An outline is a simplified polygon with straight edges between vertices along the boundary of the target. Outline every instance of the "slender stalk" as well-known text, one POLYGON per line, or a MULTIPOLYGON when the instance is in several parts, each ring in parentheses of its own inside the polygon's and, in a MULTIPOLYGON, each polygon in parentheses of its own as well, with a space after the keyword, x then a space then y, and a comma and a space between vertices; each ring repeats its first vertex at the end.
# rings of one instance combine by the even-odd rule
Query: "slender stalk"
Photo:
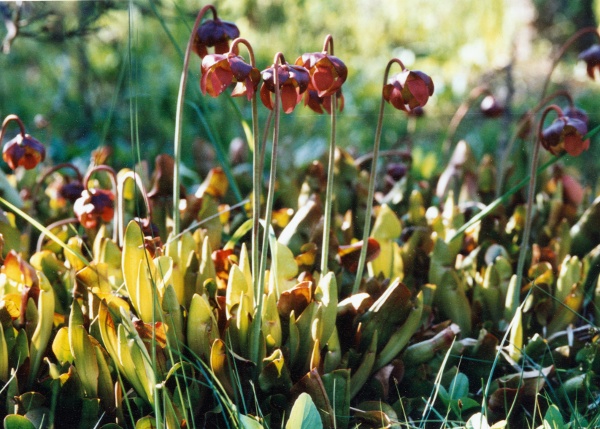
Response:
POLYGON ((562 116, 562 110, 557 105, 551 105, 545 108, 540 119, 536 136, 536 142, 534 146, 531 163, 529 184, 526 207, 525 223, 521 243, 517 267, 517 276, 514 300, 514 304, 519 303, 519 299, 526 255, 528 253, 533 215, 532 211, 535 192, 536 180, 537 177, 536 172, 538 163, 540 143, 540 137, 544 120, 547 114, 553 110, 562 116))
MULTIPOLYGON (((254 288, 254 294, 258 299, 259 289, 258 275, 260 260, 259 262, 260 212, 261 184, 261 173, 260 144, 258 140, 259 133, 258 120, 258 104, 255 90, 251 99, 252 121, 252 132, 251 141, 248 142, 253 154, 253 173, 252 178, 253 182, 252 201, 252 212, 253 222, 251 242, 251 254, 252 276, 254 288)), ((238 54, 237 44, 243 44, 247 48, 250 59, 250 64, 254 69, 256 66, 254 52, 249 42, 242 38, 238 38, 233 41, 230 49, 233 53, 238 54)))
POLYGON ((179 210, 180 190, 180 174, 181 152, 181 140, 183 107, 187 82, 187 78, 189 66, 190 55, 192 50, 192 46, 196 32, 205 14, 210 10, 216 20, 217 16, 216 9, 211 5, 206 5, 200 11, 197 16, 191 32, 184 56, 184 62, 181 76, 177 102, 175 122, 174 149, 174 161, 173 196, 173 233, 178 235, 180 228, 180 214, 179 210))
POLYGON ((563 56, 571 45, 578 39, 582 36, 589 33, 595 33, 600 41, 600 35, 596 27, 586 27, 581 29, 574 34, 563 44, 558 52, 554 58, 549 72, 546 76, 542 90, 540 99, 544 98, 548 88, 552 74, 556 67, 558 63, 563 56))
POLYGON ((262 243, 260 265, 258 273, 258 285, 257 306, 255 317, 258 321, 253 324, 251 355, 250 360, 257 363, 259 355, 260 337, 262 311, 264 300, 265 274, 267 263, 269 230, 272 220, 272 210, 274 199, 276 174, 277 156, 281 111, 280 103, 279 64, 285 64, 285 59, 282 53, 279 52, 275 55, 273 64, 274 72, 274 81, 275 93, 273 109, 274 115, 272 150, 269 175, 269 184, 266 203, 263 239, 262 243))
MULTIPOLYGON (((366 204, 365 217, 364 221, 362 245, 356 274, 355 282, 353 286, 352 294, 356 294, 360 286, 364 269, 366 259, 368 238, 370 233, 370 228, 376 176, 383 122, 383 117, 385 104, 385 100, 382 93, 375 136, 374 145, 372 156, 373 157, 369 179, 368 194, 366 204)), ((390 68, 396 62, 404 71, 405 67, 399 59, 394 58, 388 62, 384 73, 383 86, 387 84, 390 68)))
MULTIPOLYGON (((68 218, 66 219, 62 219, 51 224, 46 227, 46 230, 51 231, 56 228, 61 227, 66 225, 77 224, 80 222, 77 218, 68 218)), ((38 238, 36 248, 36 252, 41 252, 42 248, 46 235, 44 231, 43 230, 38 238)))
MULTIPOLYGON (((321 257, 321 272, 322 276, 326 275, 328 271, 329 247, 332 219, 333 192, 334 176, 335 151, 336 145, 336 121, 337 99, 337 92, 331 95, 331 127, 330 141, 328 155, 328 162, 326 192, 324 207, 323 237, 321 257)), ((334 55, 334 44, 332 36, 328 34, 324 43, 323 52, 334 55)))

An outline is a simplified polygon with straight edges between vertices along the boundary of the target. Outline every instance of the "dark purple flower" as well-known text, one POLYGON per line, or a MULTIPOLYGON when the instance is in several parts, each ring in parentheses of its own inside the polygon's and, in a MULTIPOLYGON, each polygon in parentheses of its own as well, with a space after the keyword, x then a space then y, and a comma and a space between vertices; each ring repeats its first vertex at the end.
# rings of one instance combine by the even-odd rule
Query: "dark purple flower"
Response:
POLYGON ((589 148, 590 143, 589 139, 584 140, 584 136, 588 133, 587 125, 579 119, 562 116, 554 121, 550 126, 543 130, 540 136, 540 141, 543 147, 555 155, 559 155, 565 151, 572 156, 577 156, 589 148))
POLYGON ((207 20, 199 26, 193 40, 192 50, 202 58, 208 55, 208 47, 214 47, 215 54, 223 54, 229 52, 229 41, 239 37, 240 32, 236 25, 230 22, 222 21, 218 18, 211 20, 207 20))
POLYGON ((343 62, 337 57, 321 52, 309 53, 304 54, 296 60, 295 64, 302 66, 308 70, 310 77, 309 90, 315 90, 319 97, 329 96, 338 92, 347 77, 347 68, 343 62))
POLYGON ((589 77, 593 80, 595 80, 595 72, 597 69, 600 70, 600 45, 596 44, 580 53, 578 59, 585 61, 587 68, 587 73, 589 77))
POLYGON ((4 145, 3 152, 3 158, 10 168, 14 170, 19 166, 23 166, 27 170, 35 168, 37 165, 45 159, 45 147, 38 141, 28 134, 22 134, 18 134, 4 145))

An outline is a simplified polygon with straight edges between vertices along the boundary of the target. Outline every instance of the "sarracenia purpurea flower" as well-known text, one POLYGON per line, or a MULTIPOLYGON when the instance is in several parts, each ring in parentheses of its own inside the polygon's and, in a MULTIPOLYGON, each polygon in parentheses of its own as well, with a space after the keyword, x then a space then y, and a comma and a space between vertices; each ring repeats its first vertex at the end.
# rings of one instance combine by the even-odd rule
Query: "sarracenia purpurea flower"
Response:
POLYGON ((17 135, 5 144, 2 151, 3 159, 9 166, 13 170, 20 166, 28 170, 35 168, 41 162, 45 159, 45 148, 43 144, 25 132, 24 124, 17 115, 11 114, 4 119, 0 133, 0 142, 1 142, 8 124, 12 121, 16 121, 19 125, 20 131, 17 135))
POLYGON ((283 59, 284 62, 276 68, 272 66, 262 71, 261 73, 263 81, 260 92, 260 96, 261 100, 266 107, 272 111, 274 107, 273 96, 275 92, 275 69, 277 69, 278 76, 277 78, 280 91, 281 103, 284 112, 288 114, 292 112, 296 106, 301 100, 304 93, 308 88, 310 80, 309 72, 304 66, 292 65, 288 63, 283 59))

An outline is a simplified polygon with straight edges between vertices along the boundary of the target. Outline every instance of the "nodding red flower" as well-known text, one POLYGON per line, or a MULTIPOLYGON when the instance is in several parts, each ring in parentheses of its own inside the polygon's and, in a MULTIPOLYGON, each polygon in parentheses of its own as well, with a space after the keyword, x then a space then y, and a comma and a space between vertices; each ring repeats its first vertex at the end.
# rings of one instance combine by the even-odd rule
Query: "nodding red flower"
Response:
POLYGON ((19 166, 23 166, 25 169, 29 170, 34 168, 45 159, 45 147, 37 140, 25 133, 19 133, 12 139, 6 143, 3 149, 3 158, 10 168, 14 170, 19 166))
MULTIPOLYGON (((305 93, 304 100, 304 104, 316 113, 321 114, 326 113, 331 114, 331 95, 327 95, 322 97, 319 96, 317 90, 308 89, 305 93)), ((343 111, 344 105, 344 97, 341 88, 334 94, 337 98, 337 106, 339 112, 343 111)))
MULTIPOLYGON (((307 89, 310 81, 309 71, 301 66, 291 65, 287 62, 277 67, 278 73, 278 80, 282 106, 285 113, 291 113, 302 98, 303 94, 307 89)), ((271 94, 275 92, 275 66, 271 66, 261 72, 263 83, 261 87, 260 94, 261 100, 268 109, 273 110, 274 104, 271 94)))
POLYGON ((81 196, 84 189, 83 184, 78 181, 73 181, 62 184, 58 191, 59 196, 64 199, 72 203, 73 203, 81 196))
POLYGON ((260 81, 260 73, 258 69, 245 62, 242 57, 230 52, 227 54, 217 54, 207 55, 203 58, 201 67, 202 73, 200 86, 203 94, 207 93, 213 97, 218 97, 231 83, 236 82, 236 84, 231 96, 241 96, 245 95, 249 101, 253 97, 260 81))
POLYGON ((540 141, 543 147, 555 155, 559 155, 565 151, 572 156, 579 156, 583 151, 588 149, 590 143, 589 139, 584 140, 584 137, 588 130, 587 125, 579 119, 564 116, 560 116, 548 127, 541 132, 540 141))
POLYGON ((405 69, 393 76, 383 89, 383 95, 384 99, 400 110, 408 112, 419 107, 424 107, 429 98, 434 93, 434 84, 430 77, 422 72, 405 69))
POLYGON ((198 28, 193 40, 192 49, 200 58, 204 58, 208 53, 208 47, 214 47, 215 54, 226 54, 229 50, 229 41, 239 37, 240 33, 238 27, 233 23, 220 20, 218 17, 214 19, 204 21, 198 28))
POLYGON ((319 97, 330 96, 338 92, 347 77, 347 68, 343 62, 338 58, 325 52, 318 52, 314 53, 308 53, 304 54, 296 60, 295 64, 302 66, 308 70, 310 77, 309 90, 315 90, 319 97))
POLYGON ((596 44, 580 53, 581 54, 577 57, 581 60, 585 61, 587 68, 587 73, 589 77, 593 80, 595 80, 595 71, 600 69, 600 45, 596 44))
POLYGON ((491 118, 496 118, 502 115, 504 111, 504 107, 500 104, 494 96, 490 94, 483 98, 480 104, 480 109, 484 116, 491 118))
POLYGON ((114 194, 108 190, 94 188, 83 191, 80 197, 75 201, 73 209, 76 216, 82 225, 86 228, 91 229, 96 227, 99 221, 109 222, 113 219, 114 213, 114 194))

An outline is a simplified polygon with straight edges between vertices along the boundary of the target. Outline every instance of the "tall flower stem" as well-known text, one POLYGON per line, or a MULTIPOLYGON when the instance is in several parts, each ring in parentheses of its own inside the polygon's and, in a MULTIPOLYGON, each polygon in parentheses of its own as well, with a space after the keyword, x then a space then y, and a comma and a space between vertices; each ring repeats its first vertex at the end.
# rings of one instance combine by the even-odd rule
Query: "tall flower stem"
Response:
POLYGON ((259 354, 262 311, 264 302, 265 274, 267 263, 268 249, 269 231, 272 220, 272 211, 274 199, 276 175, 277 157, 281 110, 280 104, 281 98, 279 76, 279 64, 285 64, 285 59, 282 53, 279 52, 275 55, 273 64, 274 74, 274 84, 275 94, 273 107, 274 115, 273 134, 272 149, 269 176, 269 183, 265 211, 264 230, 261 250, 262 250, 258 275, 258 284, 256 288, 258 292, 256 313, 253 322, 253 327, 251 341, 252 346, 250 360, 253 362, 258 362, 259 354))
POLYGON ((545 117, 550 111, 554 111, 562 115, 561 109, 555 105, 550 105, 543 110, 538 126, 536 137, 536 142, 534 146, 531 163, 530 172, 530 177, 528 190, 526 208, 525 221, 516 272, 517 276, 515 294, 512 301, 516 307, 520 302, 520 293, 526 256, 529 251, 529 241, 531 232, 531 228, 533 216, 533 201, 535 196, 536 178, 536 173, 539 159, 540 137, 545 117))
POLYGON ((600 41, 600 35, 596 27, 586 27, 581 29, 574 34, 563 44, 558 52, 554 58, 549 72, 546 76, 542 90, 540 99, 544 98, 548 89, 552 74, 556 67, 559 62, 571 45, 576 41, 582 36, 589 33, 595 33, 600 41))
POLYGON ((186 49, 184 56, 183 70, 181 75, 177 102, 175 122, 174 149, 174 160, 173 197, 173 231, 174 235, 178 235, 180 228, 180 214, 179 210, 180 190, 180 174, 181 152, 181 140, 183 108, 187 83, 190 55, 192 51, 192 46, 195 35, 200 24, 205 14, 210 10, 216 20, 217 18, 217 12, 214 6, 210 5, 205 5, 199 12, 194 23, 186 49))
MULTIPOLYGON (((259 136, 258 117, 258 105, 255 91, 251 100, 252 130, 252 134, 251 141, 248 142, 252 150, 253 158, 253 172, 252 179, 253 183, 252 200, 252 212, 253 222, 251 244, 251 254, 252 276, 255 296, 257 297, 260 292, 258 279, 259 265, 259 247, 260 209, 261 187, 261 178, 262 166, 259 136)), ((243 44, 248 50, 250 61, 250 65, 255 69, 256 63, 254 53, 250 44, 246 39, 240 38, 236 38, 232 43, 230 51, 238 55, 238 44, 243 44)))
POLYGON ((567 91, 559 90, 542 99, 538 104, 528 111, 523 116, 517 123, 515 129, 498 163, 498 172, 496 180, 496 198, 499 198, 502 192, 504 179, 505 167, 511 154, 513 147, 523 128, 527 126, 528 122, 532 121, 534 116, 550 101, 560 96, 566 97, 570 108, 574 108, 574 103, 572 97, 567 91))
MULTIPOLYGON (((362 245, 356 274, 355 282, 353 286, 352 294, 356 294, 360 286, 367 254, 367 244, 370 233, 371 218, 372 214, 374 193, 377 171, 377 167, 383 123, 383 117, 385 104, 385 100, 382 92, 382 96, 379 110, 372 155, 371 172, 370 170, 368 192, 366 203, 365 217, 364 221, 362 245)), ((395 58, 388 62, 384 73, 383 86, 387 84, 390 68, 395 63, 405 70, 404 64, 399 59, 395 58)))
MULTIPOLYGON (((328 271, 329 246, 332 220, 333 193, 334 177, 335 151, 336 147, 336 126, 337 94, 331 95, 331 127, 330 141, 328 155, 328 162, 326 192, 324 207, 323 237, 321 257, 321 273, 323 277, 328 271)), ((324 42, 323 51, 333 56, 334 54, 334 44, 332 35, 327 35, 324 42)))

